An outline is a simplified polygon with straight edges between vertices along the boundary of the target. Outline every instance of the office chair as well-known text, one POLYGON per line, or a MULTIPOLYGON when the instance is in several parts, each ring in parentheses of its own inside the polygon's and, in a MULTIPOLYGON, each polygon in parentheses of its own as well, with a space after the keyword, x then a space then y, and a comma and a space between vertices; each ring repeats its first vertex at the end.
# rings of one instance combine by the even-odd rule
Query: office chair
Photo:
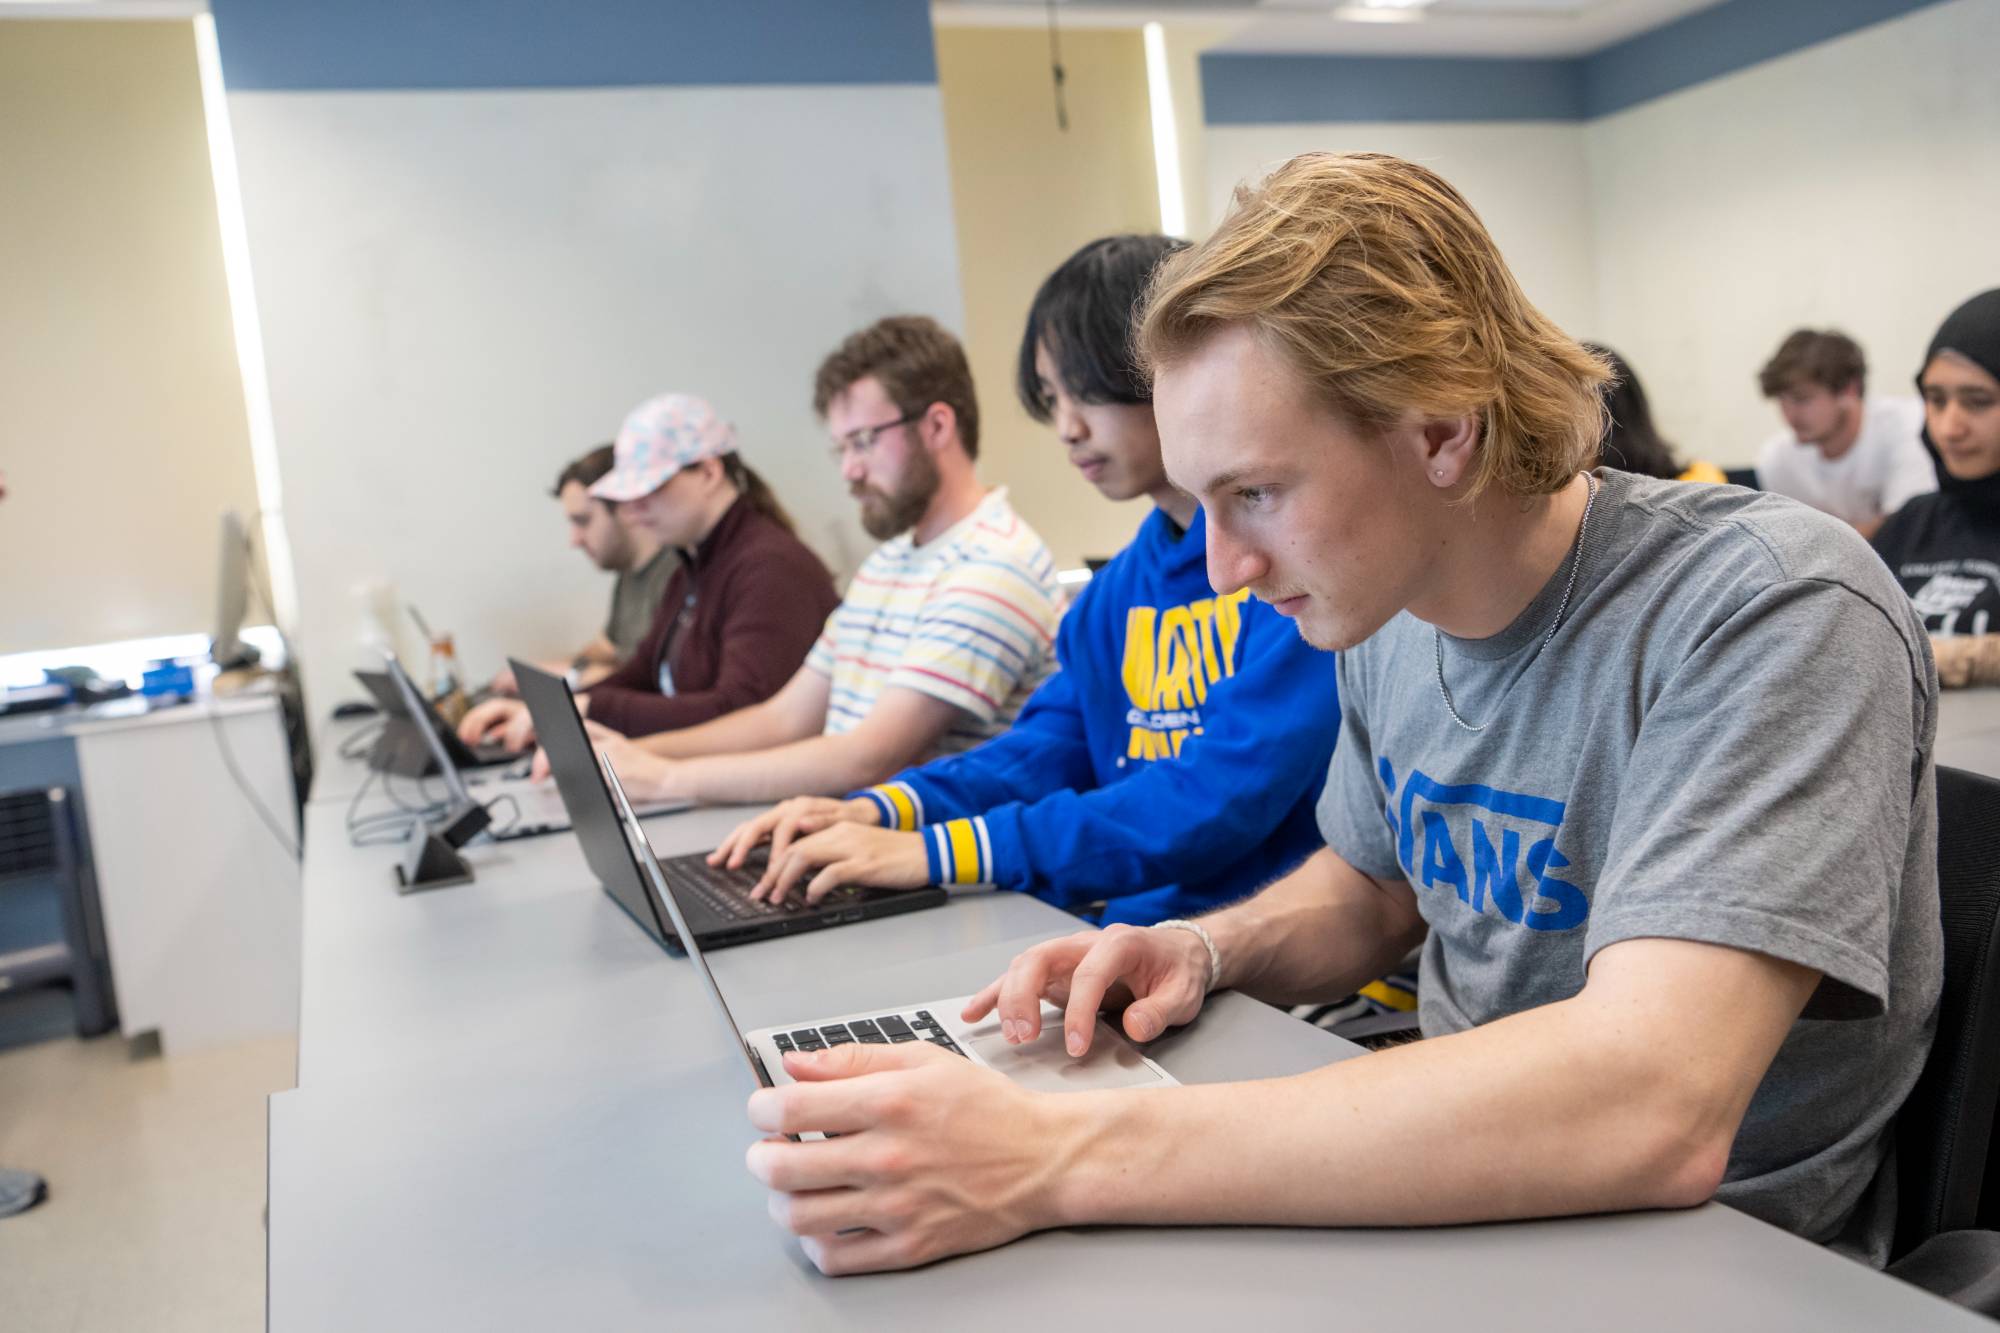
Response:
POLYGON ((2000 1087, 2000 781, 1941 765, 1937 770, 1939 894, 1945 956, 1936 1038, 1925 1068, 1897 1118, 1898 1221, 1893 1256, 1899 1258, 1941 1232, 1991 1227, 2000 1211, 2000 1155, 1991 1153, 2000 1087))

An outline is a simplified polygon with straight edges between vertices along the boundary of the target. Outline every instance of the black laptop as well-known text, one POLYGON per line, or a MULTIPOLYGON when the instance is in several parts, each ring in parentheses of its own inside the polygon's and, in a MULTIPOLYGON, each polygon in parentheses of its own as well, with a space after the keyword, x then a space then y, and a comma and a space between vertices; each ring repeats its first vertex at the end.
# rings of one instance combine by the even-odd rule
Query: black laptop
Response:
POLYGON ((437 768, 428 744, 418 728, 427 725, 442 742, 448 756, 459 769, 500 766, 523 758, 522 752, 495 745, 468 746, 419 691, 418 698, 424 716, 414 719, 387 671, 358 670, 353 673, 375 701, 388 722, 367 760, 372 768, 410 777, 435 776, 437 768))
MULTIPOLYGON (((616 805, 583 728, 566 681, 527 664, 509 660, 522 694, 536 718, 537 729, 565 806, 589 864, 607 893, 655 938, 673 948, 680 947, 670 922, 662 919, 648 895, 646 878, 625 836, 616 805), (573 719, 569 725, 543 725, 543 716, 564 707, 573 719)), ((906 891, 851 886, 829 894, 816 905, 807 906, 796 891, 780 906, 749 898, 767 863, 762 848, 739 870, 707 865, 705 853, 678 857, 660 862, 701 947, 711 949, 943 905, 948 895, 936 886, 906 891)))

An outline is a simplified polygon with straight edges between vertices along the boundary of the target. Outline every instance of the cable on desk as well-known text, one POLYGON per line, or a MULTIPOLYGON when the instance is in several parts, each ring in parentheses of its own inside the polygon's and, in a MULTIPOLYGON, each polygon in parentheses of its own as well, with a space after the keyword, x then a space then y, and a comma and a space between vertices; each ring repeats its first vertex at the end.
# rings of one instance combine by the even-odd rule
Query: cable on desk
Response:
POLYGON ((421 776, 416 779, 420 804, 413 804, 402 797, 396 790, 392 777, 399 776, 386 769, 380 771, 384 791, 402 812, 430 819, 440 816, 449 806, 445 799, 432 796, 426 785, 428 778, 421 776))
POLYGON ((217 746, 229 775, 241 794, 273 837, 295 862, 302 862, 302 847, 284 832, 276 818, 252 788, 240 768, 226 734, 219 710, 212 700, 205 706, 217 746))
POLYGON ((351 798, 346 813, 345 823, 351 846, 391 845, 407 841, 413 829, 420 828, 426 820, 439 812, 437 806, 410 806, 395 793, 383 772, 371 769, 351 798), (396 805, 395 809, 359 814, 361 802, 379 778, 384 789, 396 805), (385 831, 393 831, 394 837, 382 836, 385 831))
POLYGON ((366 724, 363 728, 341 743, 336 752, 344 760, 361 760, 387 727, 389 720, 385 718, 366 724))

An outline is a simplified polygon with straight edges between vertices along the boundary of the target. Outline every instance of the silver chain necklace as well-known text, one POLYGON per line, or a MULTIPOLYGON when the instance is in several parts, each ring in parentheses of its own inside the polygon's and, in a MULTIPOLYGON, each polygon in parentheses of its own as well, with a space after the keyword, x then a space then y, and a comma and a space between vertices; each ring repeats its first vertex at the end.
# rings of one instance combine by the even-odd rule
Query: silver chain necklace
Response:
MULTIPOLYGON (((1583 547, 1598 486, 1595 477, 1586 472, 1587 498, 1570 562, 1570 570, 1554 620, 1535 654, 1537 658, 1547 647, 1561 623, 1569 602, 1581 563, 1583 547)), ((1434 657, 1436 682, 1440 697, 1451 719, 1463 730, 1475 733, 1485 730, 1487 724, 1474 725, 1466 721, 1456 709, 1445 684, 1442 660, 1442 632, 1434 625, 1434 657)))

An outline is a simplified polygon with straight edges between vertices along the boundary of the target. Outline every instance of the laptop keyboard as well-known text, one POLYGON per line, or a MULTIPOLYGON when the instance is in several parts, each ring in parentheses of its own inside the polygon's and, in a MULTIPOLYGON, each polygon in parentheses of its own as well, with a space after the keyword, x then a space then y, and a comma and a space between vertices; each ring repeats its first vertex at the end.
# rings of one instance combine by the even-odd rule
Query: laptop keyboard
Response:
POLYGON ((752 921, 833 910, 861 902, 861 890, 852 886, 837 889, 810 908, 803 901, 801 888, 795 887, 784 902, 754 901, 748 896, 763 873, 768 858, 759 853, 738 869, 709 865, 701 855, 678 858, 662 864, 662 870, 675 892, 696 898, 721 917, 733 921, 752 921))
POLYGON ((918 1010, 911 1016, 888 1015, 872 1019, 861 1019, 773 1034, 772 1041, 780 1052, 795 1050, 808 1052, 848 1043, 879 1044, 898 1044, 922 1040, 961 1055, 965 1054, 927 1010, 918 1010))

